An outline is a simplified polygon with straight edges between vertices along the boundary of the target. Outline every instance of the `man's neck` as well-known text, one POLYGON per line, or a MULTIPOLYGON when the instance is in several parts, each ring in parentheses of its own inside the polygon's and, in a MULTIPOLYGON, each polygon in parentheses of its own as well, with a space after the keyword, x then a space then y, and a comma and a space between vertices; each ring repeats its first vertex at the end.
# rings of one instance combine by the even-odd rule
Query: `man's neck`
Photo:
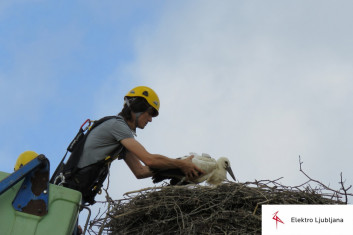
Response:
POLYGON ((134 120, 131 121, 127 120, 126 121, 131 130, 136 131, 136 128, 134 120))

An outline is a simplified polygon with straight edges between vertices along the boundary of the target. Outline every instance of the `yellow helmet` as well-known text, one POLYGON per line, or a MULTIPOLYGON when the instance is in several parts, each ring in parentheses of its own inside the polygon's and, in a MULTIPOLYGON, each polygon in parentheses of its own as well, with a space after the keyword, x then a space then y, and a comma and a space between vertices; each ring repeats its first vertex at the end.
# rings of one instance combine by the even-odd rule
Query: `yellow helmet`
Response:
POLYGON ((17 159, 14 169, 15 171, 19 169, 38 156, 38 155, 40 155, 33 151, 26 151, 22 153, 21 153, 17 159))
POLYGON ((158 95, 150 88, 145 86, 138 86, 129 91, 125 96, 126 97, 141 97, 145 99, 151 107, 153 107, 157 113, 156 117, 157 116, 159 111, 160 103, 158 95))

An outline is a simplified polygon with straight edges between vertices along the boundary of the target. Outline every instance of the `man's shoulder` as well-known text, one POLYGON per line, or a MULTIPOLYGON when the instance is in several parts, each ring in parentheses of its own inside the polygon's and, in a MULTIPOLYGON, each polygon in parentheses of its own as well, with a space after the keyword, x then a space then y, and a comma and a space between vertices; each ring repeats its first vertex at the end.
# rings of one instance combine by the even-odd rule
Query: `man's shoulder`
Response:
POLYGON ((126 122, 123 118, 118 116, 119 117, 108 119, 110 120, 108 120, 101 124, 103 125, 103 123, 106 129, 107 127, 110 131, 111 132, 122 132, 131 134, 131 130, 127 123, 126 122))
POLYGON ((96 122, 100 124, 98 125, 107 124, 117 123, 120 124, 125 124, 127 125, 126 121, 120 116, 108 116, 104 117, 100 119, 95 121, 96 122))

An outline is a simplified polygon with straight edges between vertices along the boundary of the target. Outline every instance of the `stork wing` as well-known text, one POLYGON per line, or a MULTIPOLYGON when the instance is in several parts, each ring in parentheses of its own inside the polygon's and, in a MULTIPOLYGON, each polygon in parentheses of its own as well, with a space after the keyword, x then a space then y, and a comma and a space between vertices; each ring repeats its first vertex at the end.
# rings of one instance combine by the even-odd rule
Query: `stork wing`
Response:
POLYGON ((194 157, 193 159, 197 159, 205 161, 214 162, 215 162, 217 161, 208 154, 207 153, 203 153, 200 155, 196 153, 192 152, 191 151, 189 155, 178 158, 179 159, 185 159, 191 156, 195 156, 194 157))
POLYGON ((196 158, 201 160, 204 161, 208 162, 212 162, 216 163, 216 161, 213 157, 212 159, 209 155, 204 156, 204 155, 200 156, 197 156, 196 158))
POLYGON ((202 157, 201 156, 197 156, 192 159, 192 162, 198 167, 206 173, 208 173, 212 171, 217 168, 217 163, 215 159, 202 157))
POLYGON ((206 157, 198 156, 192 159, 192 162, 204 172, 204 174, 197 178, 192 181, 195 183, 200 183, 208 179, 213 172, 217 167, 217 163, 214 159, 206 157))
POLYGON ((210 155, 206 153, 202 153, 201 156, 204 157, 211 158, 211 156, 210 155))
POLYGON ((178 182, 182 180, 185 176, 183 172, 179 169, 168 169, 164 170, 156 169, 151 169, 151 170, 154 174, 152 177, 153 183, 158 183, 163 181, 164 180, 168 180, 168 179, 178 182))

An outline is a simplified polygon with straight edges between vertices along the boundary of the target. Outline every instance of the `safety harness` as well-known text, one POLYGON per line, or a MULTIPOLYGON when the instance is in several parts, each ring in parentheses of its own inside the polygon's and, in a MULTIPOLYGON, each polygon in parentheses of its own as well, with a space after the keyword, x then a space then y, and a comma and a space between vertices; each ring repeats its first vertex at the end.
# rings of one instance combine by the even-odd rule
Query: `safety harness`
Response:
POLYGON ((50 183, 70 188, 81 192, 82 194, 83 202, 92 205, 95 203, 94 197, 98 194, 100 194, 103 184, 109 172, 111 162, 118 158, 121 159, 125 158, 126 150, 123 145, 119 145, 118 148, 113 150, 109 156, 102 160, 82 168, 78 168, 78 164, 83 152, 84 145, 89 134, 94 128, 106 121, 115 118, 122 118, 118 116, 107 116, 92 122, 89 118, 82 124, 77 134, 68 147, 66 153, 52 176, 50 183), (64 161, 68 152, 71 152, 70 156, 66 163, 64 161), (110 155, 114 153, 114 157, 110 155))

